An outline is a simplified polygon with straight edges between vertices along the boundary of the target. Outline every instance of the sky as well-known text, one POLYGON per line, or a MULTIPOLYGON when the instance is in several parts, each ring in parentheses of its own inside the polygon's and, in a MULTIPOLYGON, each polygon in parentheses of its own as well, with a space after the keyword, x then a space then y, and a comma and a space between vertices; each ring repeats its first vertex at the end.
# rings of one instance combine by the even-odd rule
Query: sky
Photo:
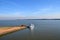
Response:
POLYGON ((0 19, 44 19, 42 18, 46 19, 45 18, 47 19, 60 18, 60 0, 0 0, 0 19))

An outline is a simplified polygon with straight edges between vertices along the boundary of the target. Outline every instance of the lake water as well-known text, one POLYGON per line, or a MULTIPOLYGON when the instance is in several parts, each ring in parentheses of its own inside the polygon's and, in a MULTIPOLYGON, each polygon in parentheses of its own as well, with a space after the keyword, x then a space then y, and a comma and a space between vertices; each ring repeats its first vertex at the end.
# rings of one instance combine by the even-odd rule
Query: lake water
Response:
POLYGON ((31 32, 28 28, 24 30, 19 31, 6 35, 0 38, 0 40, 60 40, 60 20, 0 20, 0 27, 7 26, 15 26, 23 24, 28 25, 30 25, 32 22, 35 26, 35 27, 33 31, 33 33, 31 33, 31 32))

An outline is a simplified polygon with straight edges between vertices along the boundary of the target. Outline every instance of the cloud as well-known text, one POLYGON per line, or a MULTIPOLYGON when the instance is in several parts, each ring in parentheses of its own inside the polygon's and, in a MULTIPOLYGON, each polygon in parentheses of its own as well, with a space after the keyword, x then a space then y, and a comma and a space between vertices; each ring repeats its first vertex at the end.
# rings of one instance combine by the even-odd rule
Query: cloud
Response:
POLYGON ((0 13, 0 18, 19 18, 23 17, 22 12, 17 12, 13 13, 6 13, 4 14, 0 13))
MULTIPOLYGON (((53 6, 51 6, 47 8, 42 8, 37 10, 39 11, 36 11, 32 12, 32 15, 30 15, 35 17, 36 18, 40 18, 38 19, 43 18, 60 18, 60 12, 56 11, 55 7, 54 9, 53 6)), ((32 18, 34 17, 30 17, 32 18)))
POLYGON ((36 11, 32 12, 33 17, 35 14, 35 16, 38 15, 38 16, 42 14, 45 15, 43 14, 49 13, 49 11, 53 10, 50 8, 41 8, 43 9, 38 9, 38 11, 36 11))

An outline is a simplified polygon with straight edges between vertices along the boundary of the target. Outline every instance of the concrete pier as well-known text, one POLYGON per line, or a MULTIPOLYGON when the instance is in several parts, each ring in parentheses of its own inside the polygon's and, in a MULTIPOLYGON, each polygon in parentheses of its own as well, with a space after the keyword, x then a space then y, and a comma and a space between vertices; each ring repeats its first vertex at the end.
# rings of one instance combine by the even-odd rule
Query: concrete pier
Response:
POLYGON ((0 28, 0 36, 13 32, 20 30, 26 29, 26 26, 25 25, 21 25, 21 26, 9 27, 4 28, 0 28))

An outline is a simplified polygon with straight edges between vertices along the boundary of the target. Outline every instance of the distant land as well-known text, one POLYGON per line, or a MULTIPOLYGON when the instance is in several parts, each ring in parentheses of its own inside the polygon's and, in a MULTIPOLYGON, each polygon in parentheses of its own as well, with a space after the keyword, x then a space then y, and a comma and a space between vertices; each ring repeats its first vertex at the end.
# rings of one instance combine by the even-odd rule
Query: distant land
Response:
MULTIPOLYGON (((60 19, 24 19, 27 20, 60 20, 60 19)), ((16 20, 20 20, 22 19, 18 19, 16 20)), ((23 18, 22 20, 24 20, 23 18)))
POLYGON ((0 19, 1 20, 60 20, 60 19, 0 19))
POLYGON ((60 20, 60 19, 31 19, 34 20, 60 20))

